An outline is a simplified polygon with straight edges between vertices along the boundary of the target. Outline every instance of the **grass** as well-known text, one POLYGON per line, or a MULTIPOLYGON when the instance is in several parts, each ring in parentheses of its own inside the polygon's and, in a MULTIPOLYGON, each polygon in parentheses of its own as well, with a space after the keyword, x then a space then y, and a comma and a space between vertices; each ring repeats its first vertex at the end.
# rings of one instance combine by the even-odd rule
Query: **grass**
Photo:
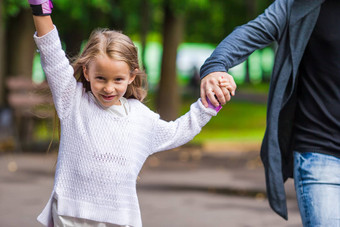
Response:
MULTIPOLYGON (((212 118, 210 122, 202 129, 201 133, 196 136, 192 142, 195 143, 201 144, 207 141, 235 141, 244 142, 248 141, 257 142, 261 142, 264 135, 266 124, 266 115, 267 107, 265 103, 263 104, 241 101, 233 99, 224 106, 217 116, 212 118)), ((269 89, 269 84, 265 83, 261 83, 256 85, 246 84, 238 85, 237 90, 253 94, 267 94, 269 89)))
POLYGON ((269 83, 260 83, 256 84, 242 84, 237 86, 237 91, 241 91, 253 93, 258 94, 268 94, 269 88, 269 83))
MULTIPOLYGON (((246 102, 232 101, 223 107, 216 117, 213 117, 210 121, 202 130, 193 140, 192 143, 202 144, 204 142, 213 140, 218 141, 261 141, 264 134, 266 123, 265 119, 266 113, 266 104, 257 104, 246 102)), ((182 112, 187 112, 189 108, 183 108, 182 112)), ((190 105, 188 104, 183 104, 187 107, 190 105)))

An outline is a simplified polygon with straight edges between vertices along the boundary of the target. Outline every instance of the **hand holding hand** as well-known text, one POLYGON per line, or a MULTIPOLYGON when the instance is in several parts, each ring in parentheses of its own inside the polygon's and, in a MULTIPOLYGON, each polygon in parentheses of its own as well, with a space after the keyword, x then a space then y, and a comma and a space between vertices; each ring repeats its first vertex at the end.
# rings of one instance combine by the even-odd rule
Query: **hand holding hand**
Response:
POLYGON ((208 108, 214 109, 217 113, 222 109, 222 105, 220 103, 219 106, 215 107, 210 101, 209 98, 206 98, 208 104, 208 108))
POLYGON ((209 106, 207 99, 208 98, 212 104, 216 107, 218 107, 221 103, 223 106, 226 102, 230 101, 231 97, 235 95, 235 91, 237 86, 232 76, 225 72, 213 72, 204 77, 201 82, 201 96, 202 102, 205 107, 209 106))
POLYGON ((28 2, 30 5, 31 6, 33 15, 38 16, 47 16, 51 14, 52 13, 53 3, 52 5, 52 0, 28 0, 28 2))

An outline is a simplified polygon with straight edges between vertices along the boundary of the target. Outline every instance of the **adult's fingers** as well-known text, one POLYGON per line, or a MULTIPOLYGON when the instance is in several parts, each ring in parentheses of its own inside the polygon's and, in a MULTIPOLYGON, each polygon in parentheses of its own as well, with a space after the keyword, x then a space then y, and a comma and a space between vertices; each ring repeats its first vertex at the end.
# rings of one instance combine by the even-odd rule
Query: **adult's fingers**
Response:
POLYGON ((228 89, 231 95, 234 96, 235 94, 235 93, 237 86, 235 82, 233 77, 229 74, 227 72, 224 78, 228 80, 229 84, 228 89))
POLYGON ((208 108, 208 103, 206 99, 206 95, 205 88, 203 83, 201 83, 200 90, 201 100, 203 105, 207 108, 208 108))
MULTIPOLYGON (((225 83, 220 83, 220 87, 223 88, 223 90, 222 88, 224 94, 229 96, 234 96, 235 94, 235 90, 236 88, 229 82, 225 83)), ((227 101, 229 101, 228 99, 227 101)))
POLYGON ((206 99, 207 98, 209 98, 210 102, 214 105, 217 106, 219 105, 217 100, 216 100, 214 91, 215 87, 218 87, 218 82, 217 77, 218 79, 218 73, 211 73, 202 79, 201 84, 200 90, 201 92, 201 98, 202 102, 205 107, 208 107, 208 103, 206 99))
POLYGON ((221 87, 217 86, 215 86, 213 90, 215 95, 218 100, 218 103, 216 103, 216 106, 214 102, 213 104, 217 107, 219 104, 224 105, 225 105, 227 100, 226 99, 226 94, 224 93, 228 93, 229 95, 229 91, 224 91, 221 87))
POLYGON ((223 92, 224 97, 227 103, 228 102, 231 100, 231 94, 229 90, 228 91, 227 87, 221 87, 221 89, 223 92))
MULTIPOLYGON (((222 80, 224 81, 220 81, 219 86, 222 88, 226 88, 231 95, 235 92, 235 87, 227 80, 222 80)), ((224 94, 225 93, 227 92, 223 90, 224 94)))
POLYGON ((215 107, 218 107, 219 105, 219 101, 216 99, 215 92, 214 90, 209 88, 208 93, 207 91, 206 96, 215 107))

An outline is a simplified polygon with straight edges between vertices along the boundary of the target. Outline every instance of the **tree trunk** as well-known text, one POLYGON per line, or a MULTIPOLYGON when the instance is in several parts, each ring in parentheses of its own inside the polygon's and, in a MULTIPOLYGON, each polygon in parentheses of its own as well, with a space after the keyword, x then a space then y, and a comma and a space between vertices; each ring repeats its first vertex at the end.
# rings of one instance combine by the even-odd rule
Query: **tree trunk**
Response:
POLYGON ((6 101, 5 100, 5 80, 4 82, 5 76, 5 60, 4 56, 5 52, 5 44, 4 25, 3 4, 3 0, 0 0, 0 107, 5 105, 6 101))
POLYGON ((250 76, 251 72, 250 74, 250 62, 248 58, 244 63, 245 65, 246 70, 245 71, 245 76, 244 83, 248 84, 251 83, 250 76))
POLYGON ((255 15, 256 17, 257 8, 257 4, 256 0, 245 0, 246 9, 247 15, 247 19, 250 20, 254 19, 255 15))
MULTIPOLYGON (((253 19, 256 15, 256 0, 245 0, 246 12, 248 22, 249 21, 253 19)), ((245 83, 250 83, 251 81, 250 75, 251 75, 249 64, 249 60, 246 60, 245 65, 246 63, 246 68, 245 83)))
POLYGON ((184 19, 183 15, 177 15, 170 9, 169 4, 165 4, 164 9, 165 14, 164 18, 163 31, 163 50, 161 71, 161 75, 157 100, 157 110, 163 120, 173 120, 177 118, 179 110, 180 102, 180 97, 178 91, 177 80, 176 65, 176 61, 177 49, 181 41, 183 35, 184 23, 184 19))
POLYGON ((24 9, 14 18, 9 18, 8 24, 7 35, 7 40, 11 40, 7 44, 7 61, 8 65, 6 75, 11 76, 22 76, 30 78, 32 77, 32 68, 34 53, 36 47, 33 38, 34 31, 34 27, 31 10, 29 9, 24 9))
POLYGON ((146 57, 145 52, 146 54, 145 48, 146 50, 146 43, 147 35, 149 27, 149 21, 150 23, 149 16, 149 11, 150 5, 148 1, 149 0, 142 0, 141 3, 141 32, 141 45, 142 49, 141 50, 142 62, 142 66, 145 71, 147 71, 146 66, 145 59, 146 57))
MULTIPOLYGON (((22 9, 17 16, 8 18, 7 22, 6 37, 7 42, 6 45, 6 59, 7 63, 6 72, 5 76, 20 76, 32 79, 32 69, 34 53, 36 48, 33 38, 34 30, 35 32, 31 9, 22 9)), ((33 118, 28 118, 21 116, 16 112, 14 112, 16 128, 16 134, 20 143, 24 141, 27 135, 32 136, 33 130, 26 131, 26 127, 31 125, 33 118)), ((18 149, 22 149, 22 147, 18 147, 18 149)), ((27 146, 24 143, 23 146, 27 146)), ((31 140, 28 142, 32 142, 31 140)))

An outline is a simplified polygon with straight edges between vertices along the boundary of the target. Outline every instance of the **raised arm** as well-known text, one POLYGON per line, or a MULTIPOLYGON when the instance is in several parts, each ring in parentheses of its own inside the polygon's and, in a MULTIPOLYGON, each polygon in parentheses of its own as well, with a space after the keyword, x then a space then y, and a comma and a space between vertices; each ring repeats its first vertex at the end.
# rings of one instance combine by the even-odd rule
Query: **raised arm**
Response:
POLYGON ((62 48, 57 29, 54 25, 50 16, 53 7, 51 0, 28 0, 32 10, 34 22, 37 31, 34 38, 40 53, 41 63, 47 79, 50 88, 52 93, 54 104, 60 119, 67 117, 73 105, 77 87, 77 83, 73 75, 74 73, 73 69, 62 48))
POLYGON ((49 16, 33 16, 33 18, 35 26, 37 32, 37 36, 40 37, 48 33, 54 29, 53 23, 51 17, 49 16))
POLYGON ((39 37, 44 35, 51 31, 54 28, 52 20, 50 16, 53 7, 52 2, 51 0, 27 0, 30 5, 32 10, 33 18, 37 33, 38 38, 39 37))

